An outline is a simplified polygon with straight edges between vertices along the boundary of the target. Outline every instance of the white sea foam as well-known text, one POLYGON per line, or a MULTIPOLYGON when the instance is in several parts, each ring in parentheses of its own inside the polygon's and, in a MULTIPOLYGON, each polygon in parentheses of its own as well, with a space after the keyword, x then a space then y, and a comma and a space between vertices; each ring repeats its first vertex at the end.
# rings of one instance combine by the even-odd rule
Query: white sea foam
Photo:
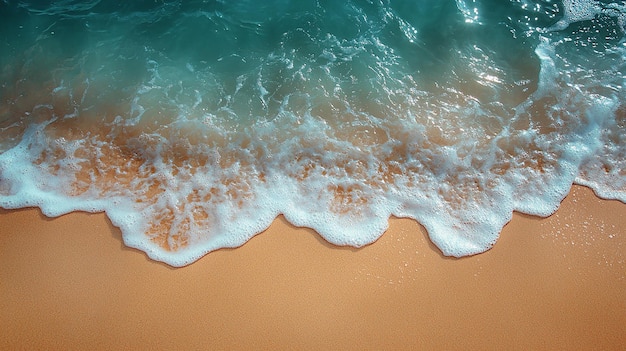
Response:
MULTIPOLYGON (((362 246, 373 242, 386 230, 390 216, 413 218, 426 227, 433 242, 447 255, 459 257, 483 252, 493 245, 514 211, 543 216, 553 213, 574 182, 590 186, 603 197, 626 200, 626 152, 623 41, 588 47, 589 40, 561 33, 575 21, 593 21, 599 13, 621 21, 618 5, 601 7, 596 2, 566 1, 563 19, 536 37, 538 43, 527 60, 538 60, 539 69, 534 73, 527 62, 512 64, 515 52, 501 52, 489 42, 475 42, 432 51, 419 51, 431 44, 416 23, 387 8, 380 23, 374 22, 375 12, 353 6, 352 24, 360 26, 356 36, 317 32, 318 26, 284 32, 273 51, 244 56, 224 55, 209 63, 146 47, 132 54, 142 58, 142 76, 126 68, 129 58, 103 42, 88 48, 68 67, 54 72, 49 86, 15 98, 11 106, 0 112, 17 120, 0 128, 7 141, 0 156, 0 207, 8 208, 35 206, 51 217, 74 211, 106 212, 113 224, 121 228, 126 245, 144 250, 150 257, 177 266, 189 264, 212 250, 240 245, 264 230, 281 214, 294 225, 313 228, 332 244, 362 246), (90 72, 90 57, 111 59, 111 63, 90 72), (590 62, 587 50, 592 50, 596 61, 590 62), (88 72, 76 75, 74 65, 88 72), (121 77, 127 79, 120 87, 115 79, 121 77)), ((479 17, 479 2, 456 2, 472 30, 490 19, 479 17)), ((256 20, 227 22, 239 28, 262 34, 264 26, 256 20)), ((223 16, 197 17, 223 23, 223 16)))
POLYGON ((562 30, 574 23, 593 20, 602 15, 615 17, 623 30, 626 29, 624 25, 626 18, 626 7, 623 2, 619 3, 607 3, 591 0, 564 0, 563 3, 564 13, 562 18, 547 30, 562 30))

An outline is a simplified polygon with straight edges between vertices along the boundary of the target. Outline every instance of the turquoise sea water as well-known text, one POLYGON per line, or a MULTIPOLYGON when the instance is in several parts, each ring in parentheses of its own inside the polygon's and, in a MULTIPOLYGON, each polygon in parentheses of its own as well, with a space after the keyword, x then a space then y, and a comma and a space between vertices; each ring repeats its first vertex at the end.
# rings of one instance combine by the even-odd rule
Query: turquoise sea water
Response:
POLYGON ((626 201, 626 2, 582 0, 348 0, 180 1, 152 0, 124 2, 62 0, 49 2, 0 0, 0 208, 38 207, 49 217, 75 211, 105 212, 122 231, 127 245, 145 250, 150 257, 177 266, 186 265, 217 248, 238 246, 265 229, 279 214, 295 225, 311 227, 333 244, 360 246, 373 242, 385 231, 390 216, 414 218, 426 228, 432 241, 447 255, 462 256, 483 252, 491 247, 514 211, 543 216, 553 213, 574 182, 591 187, 602 197, 626 201))

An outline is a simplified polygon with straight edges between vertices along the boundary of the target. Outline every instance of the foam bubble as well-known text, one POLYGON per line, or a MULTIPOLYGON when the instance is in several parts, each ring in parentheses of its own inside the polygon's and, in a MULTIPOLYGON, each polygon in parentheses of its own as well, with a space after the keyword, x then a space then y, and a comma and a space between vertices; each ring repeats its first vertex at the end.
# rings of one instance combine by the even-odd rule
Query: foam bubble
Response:
POLYGON ((626 16, 626 8, 623 4, 613 3, 606 4, 600 1, 588 0, 563 0, 563 17, 547 30, 564 30, 574 23, 593 20, 602 15, 606 15, 616 17, 620 23, 620 27, 624 30, 624 23, 626 16))

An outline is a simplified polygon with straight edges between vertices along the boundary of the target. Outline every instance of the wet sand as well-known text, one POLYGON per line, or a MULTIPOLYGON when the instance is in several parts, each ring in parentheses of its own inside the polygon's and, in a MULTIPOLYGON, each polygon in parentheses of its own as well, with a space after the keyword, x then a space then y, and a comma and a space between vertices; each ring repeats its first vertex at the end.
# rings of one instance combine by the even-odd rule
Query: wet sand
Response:
POLYGON ((355 350, 377 349, 498 350, 626 350, 626 204, 597 199, 588 188, 575 187, 557 213, 546 219, 515 214, 493 249, 481 255, 459 259, 445 258, 428 240, 424 230, 412 220, 391 219, 389 231, 376 243, 360 249, 331 246, 309 229, 293 227, 279 217, 270 228, 240 248, 216 251, 187 267, 177 269, 149 260, 142 252, 123 246, 120 232, 101 214, 77 213, 50 220, 35 209, 0 212, 0 349, 52 350, 228 349, 355 350))

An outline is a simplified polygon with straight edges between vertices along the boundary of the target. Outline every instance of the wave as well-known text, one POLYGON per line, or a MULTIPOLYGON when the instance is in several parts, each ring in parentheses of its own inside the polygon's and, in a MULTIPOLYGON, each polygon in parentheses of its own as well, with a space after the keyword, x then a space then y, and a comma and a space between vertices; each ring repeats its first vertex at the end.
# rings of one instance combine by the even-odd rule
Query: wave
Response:
POLYGON ((313 228, 332 244, 362 246, 374 241, 386 230, 389 216, 413 218, 423 225, 443 254, 460 257, 489 250, 514 211, 543 216, 553 213, 574 183, 590 186, 602 197, 626 201, 626 108, 624 104, 624 4, 588 1, 502 3, 493 1, 351 1, 340 3, 318 1, 226 2, 134 2, 130 4, 65 1, 43 7, 30 2, 5 3, 10 37, 0 58, 2 81, 0 115, 0 206, 7 208, 38 206, 49 217, 76 211, 103 212, 122 230, 125 243, 175 267, 185 265, 218 248, 239 246, 268 227, 279 214, 295 225, 313 228))

